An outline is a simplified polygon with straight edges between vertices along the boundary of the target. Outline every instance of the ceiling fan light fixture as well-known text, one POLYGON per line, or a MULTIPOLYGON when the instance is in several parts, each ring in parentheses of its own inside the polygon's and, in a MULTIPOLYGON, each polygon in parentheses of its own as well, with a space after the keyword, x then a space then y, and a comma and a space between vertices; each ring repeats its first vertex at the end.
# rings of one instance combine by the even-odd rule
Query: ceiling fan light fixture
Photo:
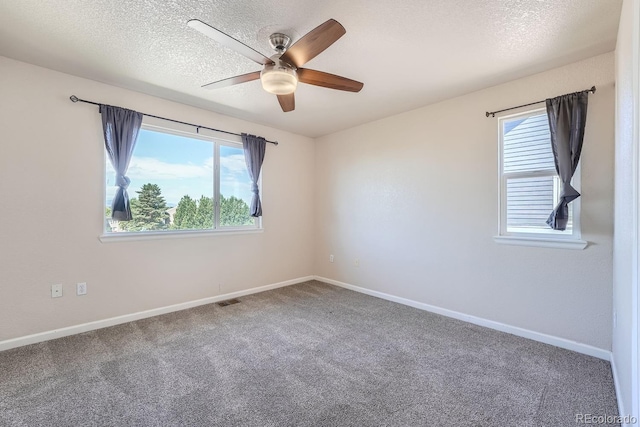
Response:
POLYGON ((298 81, 296 70, 284 62, 280 62, 277 58, 271 58, 275 63, 265 65, 260 75, 262 85, 265 91, 277 95, 285 95, 293 93, 296 89, 298 81))

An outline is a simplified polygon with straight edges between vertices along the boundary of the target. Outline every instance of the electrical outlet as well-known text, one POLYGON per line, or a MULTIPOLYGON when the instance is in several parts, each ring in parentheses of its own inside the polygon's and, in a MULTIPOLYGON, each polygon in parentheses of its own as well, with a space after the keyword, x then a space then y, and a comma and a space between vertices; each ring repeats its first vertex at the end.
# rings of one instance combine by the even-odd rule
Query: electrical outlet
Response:
POLYGON ((86 295, 87 291, 87 286, 86 282, 80 282, 82 283, 77 283, 76 289, 77 291, 77 296, 86 295))
POLYGON ((51 286, 51 297, 54 298, 62 297, 63 295, 63 288, 62 284, 55 284, 51 286))
POLYGON ((329 256, 329 262, 332 263, 334 262, 334 255, 332 254, 330 255, 329 256))

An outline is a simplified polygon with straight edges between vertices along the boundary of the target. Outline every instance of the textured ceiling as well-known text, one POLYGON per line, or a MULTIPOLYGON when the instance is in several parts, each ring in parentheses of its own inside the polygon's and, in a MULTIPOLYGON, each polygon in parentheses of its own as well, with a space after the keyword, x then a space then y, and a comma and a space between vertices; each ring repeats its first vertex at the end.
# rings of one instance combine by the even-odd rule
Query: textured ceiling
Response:
MULTIPOLYGON (((614 49, 622 0, 297 0, 230 1, 226 0, 0 0, 0 55, 154 95, 313 137, 333 132, 606 52, 614 49), (267 37, 274 32, 288 33, 294 41, 331 17, 346 27, 347 34, 305 66, 362 81, 366 84, 360 93, 349 93, 300 84, 296 92, 296 111, 282 113, 275 96, 263 91, 258 81, 212 91, 200 88, 203 84, 240 74, 260 70, 260 66, 233 51, 222 47, 185 25, 191 18, 197 18, 223 31, 268 56, 273 55, 267 37)), ((89 99, 92 94, 76 94, 89 99)))

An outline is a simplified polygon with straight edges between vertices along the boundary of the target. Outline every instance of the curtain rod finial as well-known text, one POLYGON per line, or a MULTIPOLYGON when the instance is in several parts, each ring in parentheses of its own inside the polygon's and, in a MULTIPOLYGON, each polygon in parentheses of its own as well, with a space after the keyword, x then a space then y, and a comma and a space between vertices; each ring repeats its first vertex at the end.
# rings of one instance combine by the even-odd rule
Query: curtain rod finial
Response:
POLYGON ((594 86, 593 85, 590 91, 591 91, 594 95, 596 91, 596 87, 594 86))
POLYGON ((79 101, 79 100, 75 95, 71 95, 73 96, 70 96, 70 100, 75 103, 79 101))
POLYGON ((489 117, 491 113, 487 112, 486 113, 486 117, 489 117))

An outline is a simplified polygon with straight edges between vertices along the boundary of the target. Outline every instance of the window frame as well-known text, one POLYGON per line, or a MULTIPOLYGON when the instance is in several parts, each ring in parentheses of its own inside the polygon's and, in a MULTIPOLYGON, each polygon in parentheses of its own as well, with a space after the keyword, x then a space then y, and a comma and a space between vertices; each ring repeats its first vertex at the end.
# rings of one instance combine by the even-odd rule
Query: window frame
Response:
MULTIPOLYGON (((568 208, 572 210, 572 228, 571 233, 549 229, 548 230, 512 231, 507 231, 507 181, 514 178, 557 177, 556 169, 530 171, 526 172, 504 172, 504 121, 532 117, 543 114, 546 116, 546 108, 538 108, 509 115, 505 115, 498 118, 498 235, 493 238, 498 243, 528 246, 538 246, 571 249, 584 249, 588 243, 582 239, 581 220, 581 197, 571 202, 568 208)), ((572 179, 572 186, 581 193, 581 162, 580 160, 572 179)), ((556 190, 556 180, 554 180, 554 194, 556 190)))
MULTIPOLYGON (((102 221, 103 227, 102 232, 99 236, 99 240, 104 242, 175 238, 204 237, 218 235, 241 234, 250 234, 263 232, 262 216, 254 219, 254 225, 240 226, 220 226, 220 176, 221 172, 220 161, 220 146, 225 146, 242 149, 242 143, 239 136, 237 141, 211 135, 216 132, 200 129, 194 131, 192 127, 178 124, 168 127, 165 121, 145 116, 141 126, 141 130, 163 133, 187 138, 204 140, 212 143, 212 155, 214 159, 213 173, 212 177, 214 186, 213 196, 214 200, 214 228, 206 229, 191 229, 156 231, 135 231, 116 233, 107 231, 104 219, 104 213, 107 207, 106 195, 107 187, 105 180, 107 169, 106 162, 108 161, 106 150, 103 150, 102 175, 102 221)), ((260 193, 262 201, 262 182, 264 171, 262 171, 258 183, 260 193)))

